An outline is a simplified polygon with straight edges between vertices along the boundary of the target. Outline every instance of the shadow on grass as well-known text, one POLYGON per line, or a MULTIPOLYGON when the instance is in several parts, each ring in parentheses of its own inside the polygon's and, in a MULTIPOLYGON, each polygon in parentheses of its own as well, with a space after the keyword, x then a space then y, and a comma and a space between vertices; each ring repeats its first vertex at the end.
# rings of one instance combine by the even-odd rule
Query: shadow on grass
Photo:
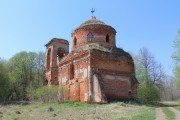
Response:
POLYGON ((15 105, 28 105, 32 102, 30 101, 3 101, 5 102, 0 102, 1 107, 2 106, 15 105))

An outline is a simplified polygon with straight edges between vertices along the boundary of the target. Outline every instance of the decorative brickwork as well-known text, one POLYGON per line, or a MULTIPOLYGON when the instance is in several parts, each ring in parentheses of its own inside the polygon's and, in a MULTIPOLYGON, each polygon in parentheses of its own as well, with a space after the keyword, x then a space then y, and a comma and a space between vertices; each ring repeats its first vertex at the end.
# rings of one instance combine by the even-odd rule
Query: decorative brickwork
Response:
POLYGON ((87 21, 78 27, 72 34, 72 50, 69 54, 69 44, 67 40, 55 38, 48 43, 46 45, 47 50, 45 66, 45 80, 48 84, 61 85, 65 86, 68 89, 69 93, 65 98, 66 99, 79 101, 91 103, 107 103, 108 100, 125 100, 132 99, 136 98, 136 91, 138 83, 135 77, 134 67, 134 63, 132 58, 130 54, 119 48, 116 48, 116 32, 114 28, 97 19, 94 17, 87 21))

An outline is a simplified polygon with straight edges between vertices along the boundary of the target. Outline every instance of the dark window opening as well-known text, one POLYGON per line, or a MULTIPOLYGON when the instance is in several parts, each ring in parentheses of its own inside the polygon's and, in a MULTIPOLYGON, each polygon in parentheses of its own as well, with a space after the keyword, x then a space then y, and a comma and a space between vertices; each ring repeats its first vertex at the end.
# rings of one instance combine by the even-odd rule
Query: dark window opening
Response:
POLYGON ((51 69, 50 68, 50 63, 51 53, 51 49, 48 50, 47 59, 47 70, 51 69))
POLYGON ((129 95, 131 95, 131 91, 129 91, 129 95))
POLYGON ((109 35, 107 33, 106 38, 106 42, 109 42, 109 35))
POLYGON ((71 64, 70 67, 70 80, 74 79, 74 64, 71 64))
POLYGON ((74 41, 74 46, 78 45, 77 44, 77 40, 75 36, 74 41))
POLYGON ((57 53, 57 59, 58 61, 57 62, 61 60, 65 55, 65 50, 62 48, 58 48, 57 53))
POLYGON ((91 42, 93 40, 93 36, 92 33, 88 33, 88 37, 87 35, 88 39, 88 42, 91 42))

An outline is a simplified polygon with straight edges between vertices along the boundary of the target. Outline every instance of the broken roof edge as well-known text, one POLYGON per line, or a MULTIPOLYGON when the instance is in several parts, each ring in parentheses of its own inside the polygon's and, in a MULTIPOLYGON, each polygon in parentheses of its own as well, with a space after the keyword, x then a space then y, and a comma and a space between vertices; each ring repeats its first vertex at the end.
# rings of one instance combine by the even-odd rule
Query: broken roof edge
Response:
POLYGON ((96 43, 92 43, 90 44, 86 44, 88 45, 81 46, 73 50, 74 51, 79 52, 77 51, 86 50, 98 50, 109 53, 118 55, 127 57, 131 59, 132 59, 132 57, 129 53, 125 51, 121 48, 115 48, 117 47, 113 48, 107 48, 100 45, 96 43))
POLYGON ((45 47, 49 46, 50 44, 56 40, 66 42, 69 46, 69 41, 61 38, 52 38, 46 45, 45 43, 45 47))

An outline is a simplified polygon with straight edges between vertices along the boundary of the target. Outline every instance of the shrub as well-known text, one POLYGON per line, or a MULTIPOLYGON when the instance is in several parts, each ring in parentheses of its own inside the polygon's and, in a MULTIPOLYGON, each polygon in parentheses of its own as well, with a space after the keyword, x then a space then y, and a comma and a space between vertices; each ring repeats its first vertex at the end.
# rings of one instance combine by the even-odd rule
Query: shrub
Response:
POLYGON ((53 102, 57 101, 58 89, 58 87, 56 86, 43 86, 35 90, 34 94, 34 98, 35 100, 39 100, 39 99, 43 102, 53 102))
POLYGON ((160 93, 158 89, 155 85, 149 84, 151 85, 145 85, 141 84, 141 86, 140 84, 137 91, 138 95, 138 99, 140 103, 149 104, 155 103, 160 100, 160 93))
POLYGON ((55 110, 51 107, 49 107, 47 111, 50 112, 50 111, 54 111, 55 110))
POLYGON ((43 102, 58 102, 63 103, 65 99, 68 95, 68 90, 63 86, 55 86, 51 85, 49 86, 44 86, 40 87, 33 92, 33 96, 34 100, 41 100, 43 102))

